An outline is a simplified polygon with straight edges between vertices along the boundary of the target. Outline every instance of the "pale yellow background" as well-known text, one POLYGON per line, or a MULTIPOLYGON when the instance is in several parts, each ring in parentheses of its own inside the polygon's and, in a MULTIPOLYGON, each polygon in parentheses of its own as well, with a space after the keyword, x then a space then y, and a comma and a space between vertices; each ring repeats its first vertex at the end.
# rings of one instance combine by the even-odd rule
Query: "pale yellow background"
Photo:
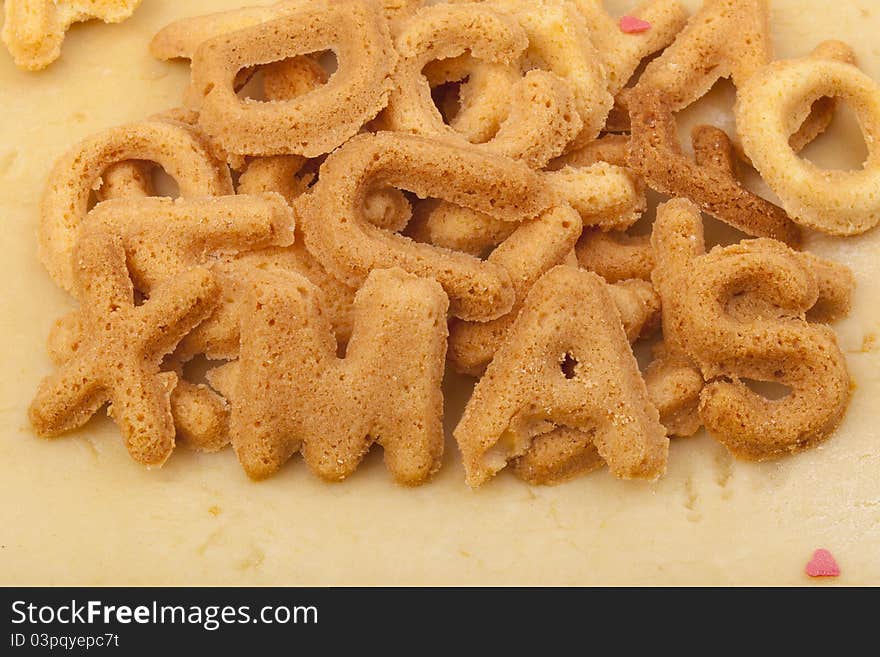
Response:
MULTIPOLYGON (((506 472, 476 493, 467 489, 455 447, 450 443, 444 468, 431 484, 412 491, 392 485, 377 451, 346 484, 319 483, 297 459, 271 480, 257 484, 248 482, 230 451, 210 457, 179 450, 162 470, 147 471, 129 459, 114 427, 104 418, 93 421, 79 434, 50 441, 37 440, 28 428, 25 409, 40 378, 51 370, 43 344, 52 319, 72 307, 67 295, 56 289, 37 261, 35 233, 39 197, 53 159, 89 133, 180 104, 187 73, 186 65, 155 62, 146 51, 151 34, 173 18, 241 4, 241 0, 146 0, 131 20, 119 26, 92 24, 71 30, 59 61, 44 73, 20 73, 0 51, 0 269, 4 279, 0 328, 0 584, 506 584, 641 583, 696 584, 809 584, 802 570, 814 547, 827 547, 839 558, 843 584, 880 584, 880 435, 877 398, 880 394, 880 354, 869 345, 880 329, 877 231, 853 241, 816 240, 816 249, 846 261, 855 269, 860 284, 854 316, 838 327, 857 386, 850 413, 837 436, 817 451, 761 466, 735 462, 707 435, 672 444, 668 476, 656 484, 616 482, 604 471, 557 488, 529 488, 506 472)), ((779 56, 803 55, 824 38, 841 38, 854 45, 863 69, 880 80, 880 6, 872 0, 775 0, 772 22, 779 56)), ((842 122, 810 151, 827 164, 853 164, 862 150, 852 125, 842 122)), ((720 90, 704 108, 717 120, 730 94, 720 90)))

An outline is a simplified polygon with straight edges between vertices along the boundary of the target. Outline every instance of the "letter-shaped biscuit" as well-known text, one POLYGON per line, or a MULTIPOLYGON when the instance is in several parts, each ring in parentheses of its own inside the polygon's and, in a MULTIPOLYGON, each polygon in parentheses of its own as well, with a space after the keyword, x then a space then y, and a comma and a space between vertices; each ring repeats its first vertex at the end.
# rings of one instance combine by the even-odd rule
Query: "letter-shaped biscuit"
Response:
POLYGON ((256 279, 242 322, 242 345, 232 406, 231 427, 233 445, 248 476, 264 478, 278 470, 300 448, 308 466, 323 479, 341 480, 352 474, 375 441, 383 446, 386 464, 396 481, 410 486, 424 482, 439 466, 444 442, 442 424, 443 403, 441 385, 444 372, 447 298, 438 284, 395 269, 373 271, 356 296, 354 331, 343 360, 336 357, 336 342, 313 287, 304 277, 268 271, 256 279))
POLYGON ((770 187, 780 198, 784 207, 798 223, 833 235, 851 235, 863 233, 880 223, 880 150, 876 147, 880 136, 880 86, 850 63, 832 59, 819 52, 804 58, 772 63, 759 71, 740 87, 735 110, 737 125, 745 152, 770 187), (815 101, 828 96, 841 98, 851 104, 859 119, 869 153, 863 169, 858 171, 826 171, 799 157, 790 143, 791 135, 796 132, 815 101))
POLYGON ((135 460, 148 465, 162 465, 174 448, 175 430, 170 404, 170 397, 177 381, 175 373, 159 373, 159 366, 163 356, 172 351, 183 336, 209 315, 213 308, 218 291, 210 272, 203 268, 190 269, 159 287, 143 305, 135 306, 132 284, 128 275, 122 238, 105 233, 94 232, 83 236, 76 248, 76 279, 88 329, 75 357, 41 383, 29 411, 31 423, 39 435, 52 436, 83 426, 105 403, 110 402, 110 415, 120 427, 130 453, 135 460))
MULTIPOLYGON (((431 62, 456 57, 469 50, 472 57, 490 64, 513 65, 529 44, 529 39, 517 20, 481 4, 440 4, 422 9, 401 26, 396 43, 401 56, 395 76, 394 88, 383 116, 383 123, 391 130, 445 139, 466 147, 470 143, 467 138, 445 123, 431 96, 431 87, 422 70, 431 62)), ((552 158, 558 156, 583 127, 570 85, 555 74, 535 69, 514 82, 514 88, 509 90, 509 116, 501 122, 497 132, 486 141, 472 146, 525 161, 534 168, 543 167, 552 158)))
POLYGON ((6 0, 2 38, 18 67, 33 71, 45 68, 60 56, 62 44, 68 30, 73 23, 95 19, 99 19, 106 23, 119 23, 130 17, 142 0, 6 0))
POLYGON ((602 55, 608 80, 609 91, 614 97, 626 86, 644 59, 665 48, 674 41, 688 20, 688 13, 678 0, 646 0, 626 14, 645 20, 652 25, 649 31, 638 34, 628 34, 619 29, 618 22, 607 13, 601 0, 574 0, 575 4, 586 19, 592 41, 602 55))
POLYGON ((298 207, 307 247, 328 271, 351 286, 358 286, 372 269, 399 267, 416 274, 437 279, 449 295, 452 315, 468 320, 487 321, 509 312, 515 300, 509 274, 502 268, 490 262, 482 262, 471 256, 416 242, 373 226, 364 215, 363 202, 368 192, 377 188, 400 187, 423 197, 435 197, 509 221, 520 221, 535 217, 558 201, 542 183, 541 177, 522 164, 502 157, 415 136, 385 133, 358 136, 327 159, 321 168, 319 182, 298 207))
MULTIPOLYGON (((171 410, 178 441, 199 451, 212 452, 218 451, 229 444, 228 417, 229 413, 226 401, 206 385, 192 383, 184 379, 181 362, 170 356, 171 367, 164 367, 177 375, 177 383, 170 395, 171 410)), ((47 349, 53 363, 58 367, 65 365, 78 355, 86 339, 89 329, 86 315, 82 309, 71 312, 55 322, 49 335, 47 349)))
MULTIPOLYGON (((475 376, 480 376, 503 343, 530 289, 541 276, 564 260, 571 252, 581 232, 581 225, 575 212, 569 206, 560 206, 549 211, 540 217, 523 224, 489 256, 488 260, 501 265, 509 272, 514 283, 516 302, 510 313, 490 322, 466 322, 457 319, 450 322, 449 360, 458 371, 475 376)), ((627 335, 635 340, 646 326, 659 316, 659 299, 649 284, 643 281, 629 281, 611 289, 611 295, 621 316, 627 335)))
MULTIPOLYGON (((675 119, 661 92, 651 87, 625 93, 632 123, 632 136, 629 146, 628 164, 654 189, 662 193, 689 198, 698 204, 702 210, 752 236, 769 237, 794 245, 800 242, 800 230, 782 209, 749 191, 737 181, 731 166, 721 166, 701 151, 700 146, 707 143, 697 140, 697 162, 684 154, 678 138, 675 119)), ((713 129, 716 140, 714 148, 725 151, 724 160, 732 162, 732 145, 723 131, 713 129)))
POLYGON ((39 250, 40 258, 54 280, 67 291, 74 291, 71 254, 87 212, 90 192, 99 182, 104 171, 111 165, 129 160, 146 160, 158 163, 179 185, 181 197, 213 196, 234 193, 228 168, 214 158, 208 145, 192 130, 181 124, 162 121, 147 121, 110 129, 87 139, 59 158, 52 171, 42 200, 39 230, 39 250))
MULTIPOLYGON (((541 172, 545 185, 578 212, 584 227, 599 227, 603 230, 624 229, 636 222, 646 208, 645 189, 640 179, 628 170, 602 162, 597 162, 589 166, 579 167, 566 166, 556 171, 541 172)), ((414 222, 410 224, 407 233, 420 241, 478 256, 483 255, 509 237, 516 228, 511 224, 471 210, 447 203, 441 203, 432 207, 423 208, 414 222)))
POLYGON ((690 19, 685 28, 663 54, 648 65, 636 84, 636 89, 652 88, 662 92, 668 101, 670 112, 678 111, 688 106, 708 92, 718 79, 730 77, 738 89, 755 72, 772 60, 772 46, 770 38, 768 0, 706 0, 701 10, 690 19))
MULTIPOLYGON (((566 427, 560 427, 535 438, 527 452, 512 462, 514 471, 518 477, 534 485, 557 485, 602 468, 605 464, 594 443, 595 431, 584 432, 566 427)), ((685 359, 669 355, 660 343, 655 351, 656 358, 649 367, 644 377, 648 395, 660 414, 660 422, 666 429, 668 436, 692 436, 702 425, 698 412, 701 391, 704 383, 701 372, 685 359)), ((610 285, 608 290, 614 293, 619 287, 610 285)))
POLYGON ((660 207, 652 238, 657 262, 652 279, 661 297, 665 340, 672 352, 685 354, 699 366, 708 382, 701 395, 700 415, 707 429, 737 457, 755 460, 770 459, 811 447, 827 438, 836 428, 846 410, 850 395, 850 378, 833 330, 825 326, 807 324, 805 313, 816 303, 820 288, 816 277, 797 254, 774 240, 757 239, 705 253, 702 224, 698 209, 689 201, 678 199, 660 207), (780 384, 792 389, 786 397, 772 401, 751 390, 742 379, 780 384))
POLYGON ((314 2, 302 10, 255 26, 216 37, 201 44, 193 55, 190 105, 200 110, 199 125, 226 150, 233 153, 259 156, 293 154, 314 157, 331 151, 351 137, 386 105, 396 56, 386 23, 374 4, 363 0, 346 0, 339 2, 314 2), (268 64, 292 57, 330 49, 336 53, 339 67, 328 83, 313 91, 288 101, 256 102, 237 98, 234 85, 236 74, 244 68, 268 64))
POLYGON ((601 276, 610 284, 633 279, 649 281, 654 267, 654 255, 649 236, 628 234, 620 231, 604 232, 597 230, 585 230, 576 246, 576 253, 580 266, 601 276))
MULTIPOLYGON (((221 260, 236 253, 276 246, 289 246, 294 240, 294 219, 292 210, 278 194, 269 193, 258 196, 234 196, 172 199, 160 197, 133 199, 115 199, 98 204, 86 217, 85 232, 93 230, 114 232, 122 237, 130 273, 136 290, 149 294, 157 286, 188 268, 197 265, 219 264, 221 260)), ((196 354, 206 354, 209 358, 220 359, 234 357, 238 349, 238 331, 231 328, 237 323, 237 300, 231 292, 232 283, 222 276, 217 280, 223 292, 215 314, 182 340, 181 355, 185 360, 196 354)))
POLYGON ((617 312, 604 282, 594 274, 563 265, 548 272, 533 286, 514 325, 477 387, 454 434, 463 455, 467 481, 472 487, 483 484, 511 460, 526 453, 535 437, 563 426, 587 433, 595 432, 595 445, 614 476, 621 478, 656 478, 665 471, 668 442, 655 407, 651 404, 617 312))

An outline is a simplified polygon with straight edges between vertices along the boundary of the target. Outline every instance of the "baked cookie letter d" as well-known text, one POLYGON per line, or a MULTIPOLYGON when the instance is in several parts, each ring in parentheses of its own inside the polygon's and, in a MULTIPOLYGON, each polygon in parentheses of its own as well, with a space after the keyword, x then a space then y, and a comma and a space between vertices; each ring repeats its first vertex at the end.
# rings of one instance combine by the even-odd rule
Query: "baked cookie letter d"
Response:
POLYGON ((442 383, 446 349, 448 299, 438 283, 396 269, 372 271, 355 297, 354 328, 344 358, 337 358, 337 346, 328 318, 318 302, 318 291, 307 279, 295 273, 269 269, 256 277, 242 316, 240 360, 237 365, 237 381, 232 390, 231 439, 244 470, 253 478, 264 478, 274 473, 300 449, 310 469, 326 480, 341 480, 353 473, 374 442, 384 447, 386 464, 396 481, 410 486, 424 482, 439 467, 443 446, 442 414, 443 410, 442 383))
POLYGON ((580 431, 585 441, 592 440, 614 476, 621 478, 656 478, 665 471, 669 443, 655 407, 651 403, 617 311, 603 280, 596 274, 561 265, 546 273, 531 289, 520 314, 477 387, 454 434, 463 455, 468 484, 476 488, 506 466, 508 462, 529 452, 536 438, 565 426, 580 431))

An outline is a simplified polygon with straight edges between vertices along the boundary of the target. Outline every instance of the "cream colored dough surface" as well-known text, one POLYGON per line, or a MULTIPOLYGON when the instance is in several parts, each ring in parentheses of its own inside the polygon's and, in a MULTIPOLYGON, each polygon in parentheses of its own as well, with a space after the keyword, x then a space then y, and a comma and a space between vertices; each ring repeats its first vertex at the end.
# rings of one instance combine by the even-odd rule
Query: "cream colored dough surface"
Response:
MULTIPOLYGON (((180 448, 162 469, 148 471, 129 459, 115 427, 102 415, 76 434, 52 440, 36 439, 27 424, 26 409, 40 378, 52 370, 43 345, 52 320, 72 307, 72 300, 54 286, 35 257, 38 204, 49 168, 58 155, 88 134, 180 104, 188 67, 153 60, 146 49, 152 33, 174 18, 240 5, 243 0, 146 0, 131 20, 119 25, 75 25, 64 43, 62 58, 43 73, 18 72, 5 52, 0 52, 0 271, 3 277, 0 337, 0 584, 83 585, 254 584, 258 585, 487 584, 815 584, 804 575, 803 568, 815 547, 831 549, 842 567, 841 584, 880 584, 880 425, 877 414, 880 386, 879 231, 851 240, 812 239, 810 248, 848 263, 857 273, 859 288, 853 316, 837 327, 857 386, 849 413, 836 436, 819 449, 781 461, 756 465, 736 462, 707 435, 672 443, 667 477, 656 483, 618 482, 603 471, 555 488, 531 488, 505 472, 476 493, 465 487, 459 456, 450 440, 442 472, 429 484, 413 491, 392 485, 377 448, 356 474, 343 484, 320 483, 296 458, 270 481, 250 483, 231 451, 203 456, 180 448)), ((880 7, 872 0, 775 0, 772 18, 778 57, 805 54, 824 38, 841 38, 854 45, 863 70, 880 80, 880 7)), ((861 148, 858 131, 843 121, 811 148, 812 156, 826 164, 851 164, 861 148)), ((451 428, 466 397, 468 381, 449 376, 447 421, 451 428)), ((720 90, 698 112, 719 122, 730 95, 720 90)), ((612 2, 612 10, 623 10, 628 2, 612 2)))

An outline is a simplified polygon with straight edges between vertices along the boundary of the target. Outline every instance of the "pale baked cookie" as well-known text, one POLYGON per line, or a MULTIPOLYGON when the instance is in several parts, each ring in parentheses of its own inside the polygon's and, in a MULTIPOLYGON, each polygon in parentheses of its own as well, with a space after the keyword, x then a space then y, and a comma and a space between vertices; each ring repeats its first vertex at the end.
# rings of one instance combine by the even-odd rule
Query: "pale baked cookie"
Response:
POLYGON ((19 68, 34 71, 45 68, 59 57, 66 32, 73 23, 95 19, 108 23, 119 23, 130 17, 142 0, 6 0, 4 9, 5 17, 2 33, 3 41, 19 68))
POLYGON ((737 457, 756 460, 774 458, 815 446, 830 436, 844 415, 850 399, 850 378, 834 332, 826 326, 806 323, 805 314, 818 300, 819 286, 815 275, 793 251, 775 240, 757 239, 705 253, 701 215, 694 203, 679 198, 660 207, 652 238, 657 264, 653 273, 653 282, 661 297, 665 341, 674 354, 684 354, 699 366, 708 383, 701 394, 700 415, 707 429, 737 457), (792 391, 782 399, 771 400, 749 389, 743 379, 786 385, 792 391))
MULTIPOLYGON (((167 360, 163 370, 175 372, 177 380, 170 397, 171 411, 174 421, 177 441, 201 451, 212 452, 219 450, 229 444, 228 419, 229 411, 225 400, 205 384, 195 384, 185 380, 181 361, 172 354, 167 360)), ((66 365, 80 353, 87 340, 90 327, 87 315, 83 310, 78 309, 57 320, 50 331, 47 348, 50 357, 57 368, 66 365)))
POLYGON ((376 440, 384 449, 386 465, 398 483, 412 485, 422 483, 439 467, 443 444, 441 384, 444 372, 447 299, 439 284, 394 269, 373 271, 356 296, 354 330, 344 359, 337 358, 335 341, 313 286, 301 276, 269 270, 256 277, 243 318, 241 359, 237 362, 232 403, 231 433, 233 446, 248 476, 263 479, 277 470, 300 449, 309 468, 326 480, 338 481, 350 476, 376 440))
POLYGON ((247 28, 212 38, 198 46, 192 59, 192 83, 186 104, 199 111, 199 126, 227 151, 237 154, 258 156, 296 154, 313 157, 329 152, 346 141, 385 107, 391 87, 391 76, 397 56, 385 21, 373 3, 365 0, 346 0, 336 3, 316 0, 293 13, 247 28), (338 69, 330 81, 311 92, 287 101, 259 102, 238 98, 234 85, 235 74, 242 69, 325 50, 334 50, 338 60, 338 69))
POLYGON ((170 398, 178 377, 172 372, 159 372, 159 366, 163 357, 174 349, 181 338, 210 314, 217 299, 218 289, 209 271, 203 268, 189 269, 158 288, 142 306, 135 306, 133 287, 127 271, 124 245, 121 238, 105 232, 95 232, 84 236, 77 245, 75 278, 82 304, 87 329, 75 357, 41 383, 29 412, 31 422, 38 435, 53 436, 83 426, 105 403, 110 402, 109 414, 119 426, 132 458, 146 465, 162 465, 172 452, 176 441, 170 398))
POLYGON ((577 429, 587 434, 594 431, 594 444, 616 478, 657 478, 665 471, 668 442, 657 411, 649 399, 618 314, 602 279, 594 274, 562 265, 545 274, 532 288, 517 319, 482 379, 477 385, 454 435, 463 455, 467 482, 472 487, 480 486, 506 466, 509 461, 528 452, 534 438, 562 426, 577 429))
POLYGON ((216 196, 233 193, 231 175, 226 165, 216 159, 207 143, 193 130, 182 124, 163 121, 146 121, 110 129, 86 139, 59 158, 50 174, 42 202, 39 229, 39 255, 53 279, 64 289, 72 291, 74 287, 71 253, 87 213, 90 192, 99 184, 106 169, 114 164, 130 160, 147 160, 159 164, 177 182, 182 197, 216 196))
POLYGON ((319 182, 298 207, 307 247, 328 271, 350 285, 359 285, 373 268, 399 267, 416 274, 437 279, 449 294, 451 313, 462 319, 484 321, 494 319, 511 311, 515 297, 509 275, 502 267, 467 255, 421 243, 373 226, 364 215, 363 200, 372 189, 392 186, 405 189, 423 197, 435 197, 512 222, 533 218, 556 203, 556 198, 542 183, 540 177, 523 164, 510 159, 415 136, 385 133, 354 138, 327 159, 321 169, 319 182))
POLYGON ((738 95, 736 110, 737 125, 745 152, 792 217, 802 225, 834 235, 856 235, 864 232, 880 223, 880 152, 876 145, 880 135, 880 86, 851 63, 830 58, 821 51, 804 58, 775 62, 760 70, 743 85, 738 95), (790 144, 790 135, 798 129, 815 101, 828 96, 847 100, 856 113, 868 147, 868 158, 860 171, 826 171, 799 157, 790 144))

